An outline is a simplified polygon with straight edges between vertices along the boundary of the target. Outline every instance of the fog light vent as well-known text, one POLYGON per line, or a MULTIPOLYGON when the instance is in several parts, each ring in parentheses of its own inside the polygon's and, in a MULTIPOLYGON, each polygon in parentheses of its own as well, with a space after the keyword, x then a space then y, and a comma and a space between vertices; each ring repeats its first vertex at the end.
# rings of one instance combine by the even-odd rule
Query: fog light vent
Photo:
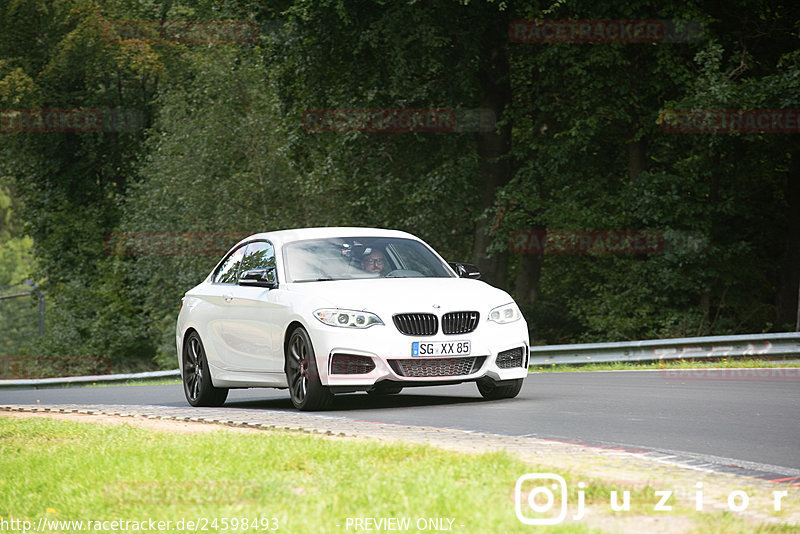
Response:
POLYGON ((518 348, 505 351, 499 353, 496 359, 496 363, 499 368, 504 369, 520 367, 523 367, 523 358, 524 356, 523 347, 518 348))
POLYGON ((373 371, 376 367, 372 358, 366 356, 342 354, 336 354, 332 356, 331 365, 331 374, 343 374, 347 375, 358 374, 367 374, 373 371))

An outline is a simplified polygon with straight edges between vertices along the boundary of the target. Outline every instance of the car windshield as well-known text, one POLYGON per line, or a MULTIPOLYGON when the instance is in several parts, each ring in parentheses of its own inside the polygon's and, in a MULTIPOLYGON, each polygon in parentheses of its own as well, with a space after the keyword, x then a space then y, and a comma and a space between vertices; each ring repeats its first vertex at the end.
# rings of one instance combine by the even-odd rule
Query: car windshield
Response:
POLYGON ((288 279, 292 282, 303 282, 337 280, 381 278, 436 277, 454 277, 448 268, 430 249, 420 242, 409 239, 364 237, 366 238, 330 238, 299 241, 285 245, 284 254, 288 279))

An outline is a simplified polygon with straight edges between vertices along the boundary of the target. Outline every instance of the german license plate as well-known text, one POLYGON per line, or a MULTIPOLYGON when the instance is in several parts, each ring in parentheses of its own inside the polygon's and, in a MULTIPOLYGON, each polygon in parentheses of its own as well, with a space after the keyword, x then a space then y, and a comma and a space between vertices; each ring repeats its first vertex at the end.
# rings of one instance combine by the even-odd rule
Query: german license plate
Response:
POLYGON ((411 353, 412 357, 451 356, 461 356, 470 355, 471 347, 470 341, 446 341, 444 342, 412 342, 411 353))

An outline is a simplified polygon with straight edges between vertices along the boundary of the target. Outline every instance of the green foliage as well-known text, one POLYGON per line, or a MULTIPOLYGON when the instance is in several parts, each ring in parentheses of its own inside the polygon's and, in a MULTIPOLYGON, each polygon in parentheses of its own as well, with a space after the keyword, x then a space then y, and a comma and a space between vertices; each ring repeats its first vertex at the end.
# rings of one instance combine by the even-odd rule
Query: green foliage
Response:
MULTIPOLYGON (((15 298, 0 299, 0 361, 19 354, 38 333, 38 300, 36 296, 23 296, 32 289, 23 281, 31 279, 35 264, 32 251, 33 243, 32 239, 25 235, 17 213, 21 208, 19 200, 13 195, 9 178, 3 174, 3 167, 0 163, 0 296, 23 295, 15 298)), ((0 365, 6 365, 3 360, 0 365)))
POLYGON ((180 299, 184 292, 204 278, 226 250, 239 239, 253 233, 312 223, 319 216, 309 209, 321 192, 310 191, 291 169, 287 158, 280 152, 281 122, 273 100, 264 88, 268 81, 258 55, 251 50, 217 49, 187 56, 186 82, 162 92, 159 98, 160 111, 154 127, 158 133, 147 141, 147 157, 141 165, 137 183, 131 188, 120 228, 124 235, 140 238, 144 242, 185 232, 190 244, 178 251, 156 246, 149 250, 133 250, 136 256, 119 258, 133 284, 130 292, 142 305, 158 338, 158 357, 162 365, 175 366, 174 323, 180 299), (210 249, 202 244, 207 240, 215 245, 210 249))
POLYGON ((11 189, 6 182, 7 178, 0 174, 0 288, 16 285, 30 277, 33 269, 32 242, 31 238, 23 234, 23 229, 17 214, 19 201, 12 196, 11 189))
POLYGON ((583 0, 565 3, 325 1, 287 0, 265 6, 254 2, 64 1, 33 0, 0 5, 0 109, 93 108, 120 120, 94 132, 1 132, 0 157, 0 286, 35 277, 48 299, 47 335, 26 350, 107 358, 115 367, 147 365, 174 367, 174 320, 181 294, 200 280, 237 238, 259 231, 314 225, 357 225, 401 228, 422 236, 449 259, 482 262, 493 254, 491 279, 502 280, 523 308, 538 342, 562 343, 792 329, 800 265, 800 155, 794 135, 766 133, 673 133, 665 130, 665 111, 700 109, 800 109, 800 51, 797 46, 797 8, 766 2, 737 1, 723 8, 692 1, 662 6, 643 0, 616 5, 583 0), (698 39, 671 43, 517 43, 506 40, 509 21, 535 18, 552 20, 623 19, 685 20, 703 26, 698 39), (315 131, 302 123, 304 111, 324 109, 400 109, 492 110, 497 118, 495 132, 421 132, 315 131), (515 231, 648 231, 663 235, 663 250, 640 254, 510 254, 508 243, 515 231), (194 44, 158 38, 118 38, 132 21, 204 21, 229 20, 257 24, 261 35, 247 42, 194 44), (171 250, 162 243, 181 234, 197 245, 207 236, 216 246, 171 250), (116 248, 120 240, 161 241, 147 251, 116 248))
MULTIPOLYGON (((704 41, 653 46, 635 45, 566 44, 550 46, 518 45, 513 57, 515 82, 515 93, 515 144, 512 152, 519 168, 513 181, 499 194, 503 217, 494 248, 503 251, 512 232, 521 230, 582 231, 651 230, 664 235, 664 251, 646 255, 547 255, 542 258, 540 298, 527 307, 540 339, 547 342, 598 341, 764 331, 779 322, 775 305, 776 290, 796 302, 797 273, 785 251, 792 247, 786 235, 797 231, 789 216, 794 209, 787 184, 800 178, 787 170, 798 156, 791 134, 667 133, 659 128, 664 109, 797 109, 797 49, 786 40, 796 13, 759 6, 763 20, 755 22, 741 11, 727 11, 725 25, 715 18, 719 14, 687 6, 658 16, 706 22, 704 41), (730 28, 744 21, 781 30, 769 38, 774 47, 766 47, 766 36, 755 31, 744 35, 745 47, 731 38, 730 28), (777 288, 782 269, 794 269, 790 284, 777 288)), ((601 7, 585 8, 573 3, 556 7, 552 18, 647 18, 640 6, 623 15, 601 7)))

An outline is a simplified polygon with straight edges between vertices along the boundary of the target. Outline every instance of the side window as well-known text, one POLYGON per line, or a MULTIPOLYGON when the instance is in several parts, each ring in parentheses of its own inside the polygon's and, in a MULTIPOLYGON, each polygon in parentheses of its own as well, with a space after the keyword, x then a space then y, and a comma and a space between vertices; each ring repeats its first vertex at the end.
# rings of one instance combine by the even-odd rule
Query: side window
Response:
POLYGON ((254 269, 265 269, 274 268, 276 264, 274 249, 271 243, 264 241, 258 241, 248 244, 242 262, 240 273, 254 269))
POLYGON ((391 255, 396 255, 401 261, 405 269, 417 271, 428 277, 447 277, 451 276, 442 263, 425 247, 421 244, 414 241, 406 240, 398 240, 393 242, 389 247, 391 255))
POLYGON ((222 283, 235 284, 237 281, 237 274, 245 252, 245 246, 241 246, 228 256, 228 257, 220 266, 214 275, 213 282, 218 283, 222 283))

